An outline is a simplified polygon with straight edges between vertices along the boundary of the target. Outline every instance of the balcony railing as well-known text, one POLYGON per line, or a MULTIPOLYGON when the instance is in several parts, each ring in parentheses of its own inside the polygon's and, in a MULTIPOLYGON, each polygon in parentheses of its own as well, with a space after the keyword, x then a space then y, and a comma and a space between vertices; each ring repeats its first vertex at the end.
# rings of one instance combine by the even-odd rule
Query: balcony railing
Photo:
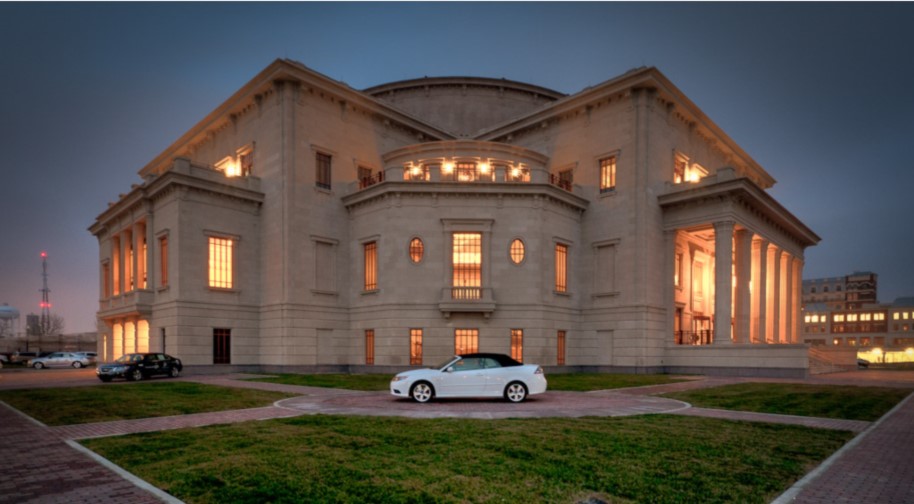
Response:
POLYGON ((373 175, 368 177, 364 177, 359 180, 359 189, 361 190, 384 181, 384 171, 380 171, 373 175))
POLYGON ((710 345, 713 341, 713 330, 701 330, 699 331, 674 331, 675 344, 679 345, 710 345))
POLYGON ((558 175, 554 174, 550 174, 549 179, 551 184, 556 186, 567 191, 572 191, 572 183, 568 180, 562 178, 558 175))
POLYGON ((451 300, 477 300, 482 298, 482 287, 450 287, 451 295, 451 300))
POLYGON ((451 312, 475 313, 483 313, 487 318, 495 309, 496 305, 494 297, 493 289, 482 287, 444 287, 441 292, 441 296, 439 300, 439 308, 446 317, 449 317, 451 312))

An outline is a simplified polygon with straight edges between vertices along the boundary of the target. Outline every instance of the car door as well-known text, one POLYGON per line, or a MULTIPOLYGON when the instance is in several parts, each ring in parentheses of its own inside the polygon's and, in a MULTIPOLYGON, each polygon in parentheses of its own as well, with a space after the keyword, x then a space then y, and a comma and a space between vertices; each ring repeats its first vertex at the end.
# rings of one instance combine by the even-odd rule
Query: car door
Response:
POLYGON ((496 360, 492 358, 484 358, 484 364, 486 371, 486 395, 500 397, 504 392, 505 388, 510 380, 513 376, 512 368, 504 367, 496 360))
POLYGON ((46 362, 45 362, 48 367, 62 367, 68 365, 65 358, 65 354, 56 352, 49 355, 46 362))
POLYGON ((469 357, 457 361, 445 371, 436 389, 436 395, 440 397, 466 397, 481 396, 485 394, 486 378, 482 359, 474 357, 469 357))

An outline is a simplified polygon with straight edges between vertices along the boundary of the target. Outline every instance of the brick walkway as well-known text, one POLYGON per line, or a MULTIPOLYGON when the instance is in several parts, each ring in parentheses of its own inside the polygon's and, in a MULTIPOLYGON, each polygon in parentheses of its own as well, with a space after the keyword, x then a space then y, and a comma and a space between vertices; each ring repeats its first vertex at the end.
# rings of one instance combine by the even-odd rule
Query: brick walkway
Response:
MULTIPOLYGON (((488 418, 560 416, 618 416, 660 412, 737 420, 782 423, 864 432, 776 500, 780 504, 795 502, 807 504, 858 503, 914 503, 914 400, 913 394, 888 415, 876 423, 694 408, 677 401, 656 396, 663 393, 754 381, 788 381, 738 378, 702 378, 671 384, 587 393, 549 392, 517 405, 494 401, 438 401, 428 406, 390 397, 386 392, 365 392, 243 381, 237 376, 191 377, 186 380, 225 386, 289 392, 300 395, 268 407, 168 417, 53 427, 40 426, 0 402, 0 502, 125 502, 136 503, 159 502, 156 496, 140 488, 65 443, 64 439, 75 439, 312 414, 400 415, 421 418, 453 417, 488 418)), ((816 378, 817 383, 853 382, 853 377, 837 377, 835 382, 816 378)), ((914 382, 895 379, 891 385, 912 388, 914 382)))

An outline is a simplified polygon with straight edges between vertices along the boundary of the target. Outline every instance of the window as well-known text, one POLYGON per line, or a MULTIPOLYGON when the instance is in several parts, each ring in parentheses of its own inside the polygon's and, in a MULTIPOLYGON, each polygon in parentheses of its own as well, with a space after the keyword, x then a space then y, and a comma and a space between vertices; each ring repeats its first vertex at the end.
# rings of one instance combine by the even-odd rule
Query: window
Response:
POLYGON ((566 348, 566 331, 560 329, 557 333, 557 365, 565 365, 566 359, 565 360, 566 348))
POLYGON ((111 289, 111 270, 110 263, 105 262, 102 266, 103 274, 103 297, 106 299, 110 297, 111 289))
POLYGON ((374 342, 374 329, 367 329, 364 331, 365 337, 365 365, 374 365, 375 361, 374 342))
POLYGON ((164 287, 168 285, 168 235, 159 238, 160 275, 160 287, 164 287))
POLYGON ((480 174, 478 170, 476 162, 458 162, 456 165, 456 179, 460 182, 472 182, 480 179, 480 174))
POLYGON ((418 263, 422 260, 424 253, 424 245, 421 239, 416 237, 410 241, 409 248, 409 252, 410 260, 414 263, 418 263))
POLYGON ((404 181, 430 181, 430 170, 440 170, 440 165, 434 164, 411 164, 404 167, 404 181))
POLYGON ((478 329, 455 329, 455 354, 460 355, 478 352, 478 329))
POLYGON ((370 291, 377 290, 377 243, 374 241, 363 244, 364 254, 364 291, 370 291))
POLYGON ((422 365, 423 347, 423 329, 410 329, 410 365, 422 365))
POLYGON ((213 328, 213 364, 231 364, 231 329, 223 328, 213 328))
POLYGON ((674 169, 673 180, 674 184, 680 184, 685 182, 686 172, 687 167, 688 163, 687 159, 677 156, 674 160, 674 169))
POLYGON ((555 288, 556 292, 564 293, 567 292, 567 265, 568 245, 558 243, 555 247, 555 288))
POLYGON ((683 257, 683 253, 675 253, 674 274, 674 287, 681 289, 682 287, 681 280, 682 282, 682 271, 683 257))
POLYGON ((523 262, 525 255, 525 247, 523 241, 519 239, 514 239, 511 243, 509 249, 509 255, 512 262, 519 265, 523 262))
POLYGON ((215 288, 222 288, 229 289, 233 288, 233 250, 234 240, 227 238, 209 237, 209 286, 215 288))
POLYGON ((511 329, 511 357, 515 360, 519 362, 523 362, 523 329, 511 329))
POLYGON ((120 286, 120 239, 117 237, 112 237, 111 241, 112 245, 113 283, 113 295, 116 296, 120 294, 121 287, 120 286))
POLYGON ((452 262, 453 274, 452 299, 481 299, 481 247, 482 237, 481 233, 466 233, 458 232, 452 234, 452 262))
POLYGON ((505 177, 507 182, 530 182, 530 173, 529 168, 521 166, 513 166, 506 168, 505 177))
POLYGON ((251 175, 253 168, 253 150, 249 150, 239 155, 239 159, 240 175, 245 177, 251 175))
POLYGON ((605 192, 614 191, 616 184, 616 160, 615 156, 600 159, 600 189, 601 193, 605 192))
POLYGON ((371 179, 372 175, 372 169, 364 166, 358 166, 357 170, 358 174, 358 178, 360 182, 364 182, 368 179, 371 179))
POLYGON ((331 166, 332 156, 318 152, 316 155, 316 186, 325 189, 331 189, 331 166))

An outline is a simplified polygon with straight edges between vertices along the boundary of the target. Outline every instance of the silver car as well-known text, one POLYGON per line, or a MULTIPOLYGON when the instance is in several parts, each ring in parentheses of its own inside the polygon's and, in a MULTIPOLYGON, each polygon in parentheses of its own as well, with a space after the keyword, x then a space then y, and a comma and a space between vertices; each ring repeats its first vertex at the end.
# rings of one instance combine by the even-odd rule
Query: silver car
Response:
POLYGON ((47 367, 66 367, 81 368, 89 365, 89 359, 84 355, 79 355, 75 353, 67 352, 55 352, 43 357, 37 357, 30 360, 29 365, 36 369, 41 369, 47 367))

